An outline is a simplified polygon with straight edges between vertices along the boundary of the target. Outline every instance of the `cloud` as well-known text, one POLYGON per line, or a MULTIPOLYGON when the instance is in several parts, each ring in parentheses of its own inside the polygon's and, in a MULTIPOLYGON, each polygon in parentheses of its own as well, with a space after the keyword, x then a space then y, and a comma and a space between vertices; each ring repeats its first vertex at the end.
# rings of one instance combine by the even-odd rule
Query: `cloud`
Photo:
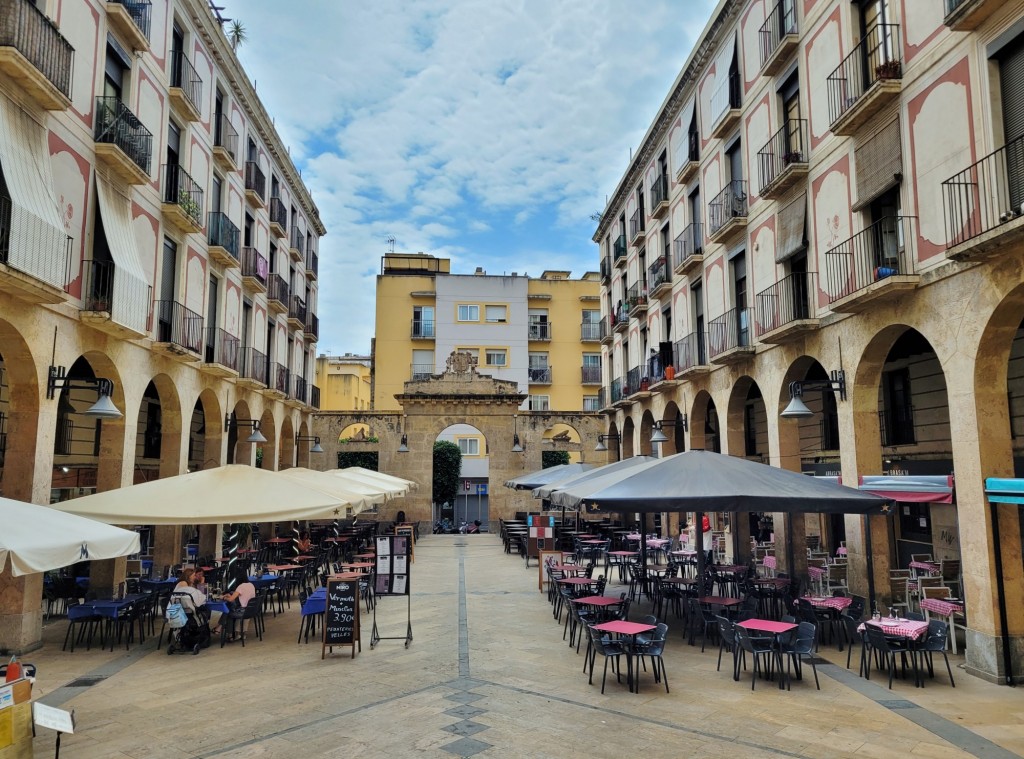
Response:
POLYGON ((375 278, 390 235, 397 240, 396 250, 450 256, 456 273, 482 266, 490 272, 571 269, 577 276, 598 266, 590 214, 603 208, 686 58, 714 3, 710 0, 681 4, 672 0, 649 0, 642 8, 615 0, 380 0, 369 4, 316 0, 284 6, 270 0, 230 0, 224 13, 241 18, 249 33, 240 55, 313 195, 329 233, 320 244, 320 350, 367 352, 373 332, 375 278))

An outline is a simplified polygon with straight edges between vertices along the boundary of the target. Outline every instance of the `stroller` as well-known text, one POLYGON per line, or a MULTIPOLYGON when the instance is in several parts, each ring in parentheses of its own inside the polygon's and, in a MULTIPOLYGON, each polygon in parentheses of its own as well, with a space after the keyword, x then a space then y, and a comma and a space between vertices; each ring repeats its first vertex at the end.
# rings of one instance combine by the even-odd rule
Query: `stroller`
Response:
POLYGON ((165 613, 167 624, 171 629, 170 640, 167 650, 168 655, 176 653, 190 653, 197 656, 200 649, 210 647, 211 635, 206 615, 202 610, 196 609, 193 598, 187 593, 171 593, 165 613))

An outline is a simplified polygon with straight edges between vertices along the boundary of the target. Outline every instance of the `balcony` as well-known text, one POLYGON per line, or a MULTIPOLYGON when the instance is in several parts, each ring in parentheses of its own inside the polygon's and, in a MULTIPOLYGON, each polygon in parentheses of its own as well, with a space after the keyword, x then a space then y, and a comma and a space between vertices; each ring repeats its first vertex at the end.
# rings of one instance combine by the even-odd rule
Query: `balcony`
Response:
POLYGON ((709 322, 707 331, 709 352, 711 362, 720 365, 729 365, 751 358, 755 351, 752 336, 751 325, 752 309, 745 308, 739 309, 733 308, 709 322))
POLYGON ((305 273, 308 279, 315 280, 318 278, 318 254, 311 248, 306 252, 305 265, 305 273))
POLYGON ((946 222, 947 258, 960 260, 968 260, 1007 250, 1024 239, 1024 134, 942 183, 944 214, 946 222))
POLYGON ((647 290, 646 286, 638 282, 627 288, 625 307, 629 317, 634 318, 638 317, 647 311, 648 301, 647 290))
POLYGON ((865 37, 827 78, 830 130, 837 135, 853 135, 864 125, 892 101, 898 98, 901 91, 902 64, 899 57, 900 45, 898 24, 879 24, 872 27, 865 37))
POLYGON ((237 167, 238 143, 239 137, 227 114, 222 113, 215 121, 213 155, 215 161, 225 170, 231 172, 235 171, 237 167))
POLYGON ((214 376, 223 377, 238 377, 240 344, 238 338, 231 335, 223 329, 209 326, 206 330, 206 341, 203 360, 199 367, 201 371, 214 376))
POLYGON ((611 318, 606 316, 601 318, 599 325, 600 342, 604 345, 610 345, 613 340, 613 333, 611 327, 611 318))
POLYGON ((920 277, 912 273, 912 256, 907 244, 913 239, 912 217, 886 217, 825 253, 827 287, 830 307, 834 312, 857 313, 878 302, 897 298, 917 287, 920 277))
POLYGON ((321 406, 320 395, 320 388, 314 384, 309 383, 309 398, 308 405, 315 410, 320 410, 321 406))
POLYGON ((602 381, 602 369, 600 366, 588 365, 581 366, 581 383, 587 385, 591 385, 593 384, 600 385, 602 381))
POLYGON ((265 206, 266 188, 266 178, 257 161, 246 161, 244 169, 244 178, 246 199, 249 204, 256 208, 262 208, 265 206))
POLYGON ((621 377, 613 379, 610 387, 609 402, 613 405, 617 405, 621 403, 625 400, 623 393, 623 381, 621 377))
POLYGON ((627 247, 625 235, 623 234, 616 238, 613 247, 613 264, 617 267, 623 267, 626 265, 627 255, 627 247))
POLYGON ((552 326, 550 322, 533 322, 528 324, 528 340, 545 342, 552 340, 552 326))
POLYGON ((286 207, 282 200, 278 197, 271 197, 269 203, 270 231, 272 235, 281 238, 287 238, 287 228, 288 212, 286 207))
POLYGON ((267 367, 267 377, 264 392, 269 397, 281 399, 287 397, 289 389, 289 373, 286 367, 276 362, 268 362, 267 367))
POLYGON ((108 22, 130 46, 133 51, 146 51, 150 48, 149 38, 151 22, 151 0, 109 0, 105 3, 108 22))
POLYGON ((97 162, 104 165, 127 183, 133 185, 147 184, 149 180, 152 149, 152 135, 118 97, 97 97, 94 121, 94 146, 97 162))
POLYGON ((607 257, 602 257, 600 264, 600 282, 606 285, 610 279, 612 267, 610 259, 607 257))
POLYGON ((225 267, 239 267, 239 260, 240 230, 230 220, 227 215, 221 212, 210 212, 208 216, 208 248, 210 257, 215 261, 225 267))
POLYGON ((172 106, 187 121, 201 121, 202 87, 202 81, 192 64, 184 52, 179 50, 172 50, 170 57, 170 78, 169 99, 172 106))
POLYGON ((629 221, 629 244, 635 246, 641 243, 645 234, 645 220, 638 210, 633 213, 629 221))
POLYGON ((586 413, 598 413, 602 407, 602 398, 600 390, 598 395, 589 396, 584 394, 583 398, 582 411, 586 413))
POLYGON ((756 314, 755 329, 757 338, 761 343, 781 344, 792 340, 818 328, 820 319, 811 317, 811 295, 816 293, 814 272, 792 273, 756 295, 756 314))
POLYGON ((548 385, 552 384, 552 369, 549 367, 528 367, 529 383, 534 384, 548 385))
POLYGON ((759 30, 759 38, 761 74, 765 76, 773 76, 781 71, 800 43, 795 0, 781 0, 770 12, 759 30))
POLYGON ((411 335, 411 339, 418 339, 431 340, 435 339, 435 322, 431 320, 414 319, 412 322, 411 335))
POLYGON ((304 332, 308 342, 318 342, 319 338, 319 319, 311 310, 307 309, 307 313, 304 332))
POLYGON ((308 397, 307 384, 303 378, 296 374, 289 374, 289 381, 288 398, 286 402, 290 405, 297 407, 306 405, 308 397))
POLYGON ((203 191, 198 184, 180 165, 166 163, 163 167, 164 189, 162 200, 162 210, 164 219, 181 232, 185 234, 201 232, 203 216, 203 191))
POLYGON ((41 108, 48 110, 65 110, 71 105, 71 83, 74 49, 60 33, 56 25, 28 0, 0 0, 0 71, 41 108))
POLYGON ((640 400, 644 398, 650 397, 650 382, 647 372, 647 366, 631 368, 627 373, 626 381, 623 391, 623 396, 631 401, 640 400))
POLYGON ((601 340, 602 336, 600 322, 582 322, 580 326, 581 328, 581 333, 580 338, 581 342, 597 342, 601 340))
POLYGON ((696 133, 688 133, 687 139, 688 141, 687 160, 678 167, 676 173, 676 182, 679 184, 685 184, 696 174, 699 167, 699 135, 696 133))
POLYGON ((662 356, 657 354, 652 356, 648 359, 647 366, 647 371, 650 383, 650 387, 653 392, 670 392, 672 388, 679 384, 675 379, 674 358, 667 366, 662 360, 662 356))
POLYGON ((288 284, 279 274, 273 273, 268 276, 267 285, 268 310, 275 313, 285 313, 288 309, 289 288, 288 284))
POLYGON ((608 407, 610 403, 610 389, 607 387, 603 387, 598 390, 596 398, 597 410, 599 411, 608 407))
POLYGON ((204 320, 202 316, 190 310, 180 303, 169 300, 159 300, 154 303, 157 321, 153 350, 184 361, 197 361, 203 356, 204 332, 204 320))
POLYGON ((288 315, 288 324, 291 329, 300 331, 304 329, 305 325, 307 308, 304 300, 297 295, 292 295, 289 302, 288 315))
POLYGON ((83 279, 81 321, 94 328, 121 339, 139 339, 146 336, 144 323, 129 325, 121 322, 130 321, 126 316, 130 314, 148 314, 152 288, 133 278, 128 278, 123 286, 115 287, 116 267, 113 261, 84 260, 83 265, 83 279), (115 312, 120 317, 115 321, 115 312))
POLYGON ((709 238, 714 242, 724 243, 745 232, 747 223, 748 201, 746 181, 736 180, 729 183, 709 204, 709 238))
POLYGON ((764 198, 775 199, 781 197, 797 183, 805 180, 808 172, 809 148, 807 120, 787 120, 758 153, 758 163, 760 182, 759 195, 764 198))
POLYGON ((251 347, 247 347, 239 349, 238 362, 238 374, 237 385, 254 389, 261 389, 266 387, 268 374, 267 359, 266 355, 251 347))
POLYGON ((1005 0, 945 0, 945 15, 944 24, 954 31, 968 31, 976 29, 996 11, 1005 5, 1005 0))
POLYGON ((702 266, 703 260, 703 231, 702 224, 697 221, 687 226, 674 240, 673 259, 673 269, 676 274, 684 275, 691 270, 702 266))
POLYGON ((648 288, 652 299, 658 298, 671 292, 672 288, 672 282, 671 273, 668 260, 665 256, 658 256, 648 268, 647 277, 648 288))
POLYGON ((303 261, 304 257, 305 238, 297 227, 293 226, 291 232, 289 248, 289 252, 293 260, 297 262, 303 261))
POLYGON ((613 331, 617 333, 621 333, 627 331, 629 316, 625 305, 620 301, 617 307, 611 314, 611 323, 613 331))
POLYGON ((663 218, 668 211, 669 205, 669 182, 667 174, 660 174, 655 177, 650 187, 651 217, 658 219, 663 218))
POLYGON ((737 126, 740 120, 740 108, 741 104, 740 83, 739 73, 730 71, 716 87, 712 94, 711 101, 711 111, 714 120, 711 132, 711 138, 723 139, 737 126))
POLYGON ((410 367, 410 381, 424 381, 430 379, 434 372, 434 364, 412 364, 410 367))
POLYGON ((67 299, 66 286, 70 278, 72 238, 60 235, 56 228, 43 240, 39 240, 29 214, 23 213, 15 214, 12 201, 0 179, 0 290, 29 303, 60 303, 67 299))
POLYGON ((705 374, 711 370, 707 358, 706 336, 704 332, 700 331, 691 333, 682 339, 674 343, 673 349, 675 361, 675 378, 680 379, 684 377, 705 374))
POLYGON ((885 447, 917 444, 914 421, 913 405, 905 404, 888 409, 878 411, 881 445, 885 447))
POLYGON ((267 259, 255 247, 242 247, 241 265, 243 288, 255 292, 266 292, 269 268, 267 259))

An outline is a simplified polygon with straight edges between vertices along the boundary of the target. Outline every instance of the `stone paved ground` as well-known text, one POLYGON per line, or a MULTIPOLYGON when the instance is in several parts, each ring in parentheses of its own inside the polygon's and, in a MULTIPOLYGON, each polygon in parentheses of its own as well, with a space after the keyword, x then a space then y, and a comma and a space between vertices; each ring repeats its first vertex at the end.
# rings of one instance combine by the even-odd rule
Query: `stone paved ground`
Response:
MULTIPOLYGON (((823 649, 821 654, 835 664, 820 665, 821 691, 806 679, 786 693, 763 681, 752 694, 748 675, 740 684, 716 669, 717 651, 687 646, 674 619, 665 658, 671 694, 644 675, 639 695, 610 679, 604 695, 582 673, 583 658, 564 643, 545 596, 537 591, 537 568, 526 570, 520 557, 505 555, 496 535, 472 536, 426 536, 417 544, 411 609, 414 641, 407 650, 399 640, 382 640, 373 651, 369 646, 370 621, 364 616, 363 650, 352 660, 346 652, 321 662, 319 644, 295 644, 300 621, 297 606, 268 622, 266 640, 209 649, 198 656, 167 656, 151 641, 128 652, 59 651, 67 622, 55 620, 45 628, 45 647, 28 658, 40 668, 35 694, 45 702, 75 710, 79 730, 62 741, 62 755, 74 759, 177 759, 181 757, 555 757, 831 757, 1008 757, 1024 755, 1024 702, 1016 689, 994 686, 967 675, 954 664, 955 689, 939 674, 923 690, 901 680, 889 691, 879 676, 868 682, 845 670, 846 653, 823 649), (66 687, 84 675, 100 679, 85 687, 66 687)), ((377 618, 382 636, 404 635, 406 601, 389 597, 379 603, 377 618)), ((52 755, 54 734, 42 728, 35 742, 36 756, 52 755)))

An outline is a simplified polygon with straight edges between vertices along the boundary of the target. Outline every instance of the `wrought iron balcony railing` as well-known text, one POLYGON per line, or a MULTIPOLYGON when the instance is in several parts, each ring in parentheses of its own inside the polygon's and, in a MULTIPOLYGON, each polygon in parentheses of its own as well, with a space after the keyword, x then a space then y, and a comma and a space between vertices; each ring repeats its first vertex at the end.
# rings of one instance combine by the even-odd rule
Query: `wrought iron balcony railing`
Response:
POLYGON ((197 354, 203 354, 204 330, 204 318, 199 314, 190 310, 180 303, 172 300, 159 300, 155 302, 157 320, 156 341, 162 343, 169 343, 197 354))
POLYGON ((240 348, 239 339, 221 328, 207 328, 204 362, 210 364, 219 364, 237 372, 240 348))
POLYGON ((581 341, 598 341, 601 337, 601 326, 600 322, 581 322, 581 341))
POLYGON ((742 180, 733 180, 727 184, 724 189, 709 203, 709 226, 710 234, 714 235, 730 221, 735 218, 745 218, 747 214, 747 205, 748 201, 746 181, 742 180))
POLYGON ((411 337, 415 338, 432 339, 435 337, 435 324, 433 320, 418 320, 414 319, 412 322, 411 337))
POLYGON ((862 98, 875 83, 885 80, 902 79, 902 66, 900 56, 899 26, 894 24, 876 24, 870 28, 860 42, 827 78, 828 100, 830 123, 834 124, 862 98))
POLYGON ((268 365, 268 375, 266 383, 267 387, 283 395, 287 395, 289 388, 289 373, 286 367, 276 362, 270 362, 268 365))
POLYGON ((421 381, 430 379, 434 371, 434 364, 412 364, 410 368, 410 375, 411 381, 421 381))
POLYGON ((687 226, 674 240, 673 261, 673 268, 677 269, 686 263, 694 256, 703 254, 703 228, 701 222, 694 222, 687 226))
POLYGON ((800 272, 789 275, 757 294, 756 299, 756 332, 758 337, 795 322, 811 318, 810 296, 813 292, 814 272, 800 272))
POLYGON ((256 279, 263 287, 267 286, 269 267, 267 258, 261 254, 255 247, 242 247, 241 268, 243 277, 256 279))
POLYGON ((282 200, 278 197, 271 197, 269 203, 269 211, 270 223, 279 225, 282 229, 287 231, 288 225, 288 211, 282 200))
POLYGON ((134 278, 127 278, 126 282, 115 288, 117 269, 114 262, 90 259, 83 261, 82 311, 114 314, 116 301, 123 299, 131 302, 122 304, 126 308, 116 310, 123 313, 147 313, 152 287, 134 278))
POLYGON ((722 121, 724 116, 731 110, 740 108, 741 102, 740 80, 738 72, 729 72, 717 85, 712 94, 710 105, 713 125, 717 126, 722 121))
POLYGON ((668 262, 665 256, 658 256, 648 268, 647 279, 648 287, 651 292, 656 291, 662 284, 671 284, 671 270, 669 269, 668 262))
POLYGON ((293 226, 291 231, 290 246, 293 249, 299 251, 300 256, 304 253, 305 239, 298 228, 293 226))
POLYGON ((290 377, 290 382, 289 397, 306 404, 308 397, 307 388, 308 386, 303 377, 293 373, 290 377))
POLYGON ((246 161, 245 166, 244 177, 246 190, 254 192, 262 202, 265 199, 266 179, 264 174, 257 161, 246 161))
POLYGON ((622 378, 616 378, 612 380, 610 388, 610 402, 613 403, 620 402, 623 398, 623 382, 622 378))
POLYGON ((588 365, 581 366, 581 382, 584 384, 599 384, 602 380, 602 369, 600 366, 588 365))
POLYGON ((149 175, 152 152, 152 135, 118 97, 105 97, 101 96, 96 98, 96 112, 94 120, 94 140, 99 143, 113 144, 122 150, 139 168, 149 175))
POLYGON ((630 239, 632 240, 645 231, 645 219, 642 218, 639 211, 634 211, 629 221, 630 235, 630 239))
POLYGON ((204 194, 199 184, 178 164, 165 164, 163 168, 164 182, 163 202, 177 205, 197 226, 201 227, 203 219, 203 204, 204 194))
POLYGON ((759 193, 763 194, 765 190, 783 174, 797 165, 807 165, 809 147, 807 125, 807 119, 786 120, 783 125, 758 152, 758 163, 760 182, 759 193))
POLYGON ((150 36, 152 6, 150 0, 110 0, 125 8, 134 23, 148 40, 150 36))
POLYGON ((307 313, 304 331, 307 337, 315 341, 319 339, 319 317, 307 308, 307 313))
POLYGON ((738 348, 749 347, 753 345, 751 330, 751 309, 747 308, 739 309, 733 308, 708 323, 708 339, 710 356, 714 358, 731 350, 738 348))
POLYGON ((528 367, 529 382, 532 384, 551 384, 552 380, 552 369, 549 367, 528 367))
POLYGON ((647 303, 647 288, 638 282, 632 285, 627 289, 625 306, 627 313, 636 308, 642 307, 646 307, 647 303))
POLYGON ((784 39, 789 35, 798 34, 796 7, 796 0, 782 0, 770 11, 765 21, 759 29, 759 39, 760 61, 762 68, 776 52, 784 39))
POLYGON ((914 217, 896 216, 883 218, 825 253, 828 292, 830 304, 837 301, 886 278, 912 274, 906 250, 906 241, 913 232, 911 228, 914 217))
POLYGON ((942 187, 947 243, 949 247, 957 246, 1009 222, 1024 216, 1024 135, 1021 135, 943 182, 942 187))
POLYGON ((289 305, 288 318, 293 319, 305 325, 306 319, 306 305, 304 299, 297 295, 292 295, 289 305))
POLYGON ((313 250, 311 249, 306 252, 306 260, 305 265, 306 271, 311 273, 315 276, 318 276, 318 254, 313 250))
POLYGON ((528 339, 532 341, 547 341, 551 340, 552 330, 552 326, 550 322, 533 322, 528 325, 528 339))
POLYGON ((201 112, 202 88, 202 81, 193 65, 183 51, 177 50, 171 50, 171 72, 170 86, 180 88, 189 102, 197 111, 201 112))
POLYGON ((640 392, 645 391, 649 388, 649 380, 646 366, 640 366, 628 370, 625 385, 623 392, 624 397, 628 397, 640 392))
POLYGON ((239 348, 238 369, 240 377, 254 380, 267 385, 268 368, 267 367, 267 356, 263 353, 251 347, 239 348))
POLYGON ((214 146, 222 148, 226 151, 233 161, 237 160, 238 150, 238 133, 231 123, 227 114, 221 114, 219 118, 215 120, 214 141, 214 146))
POLYGON ((599 324, 599 336, 601 340, 608 338, 612 333, 610 323, 610 316, 601 317, 599 324))
POLYGON ((289 288, 288 283, 278 274, 274 273, 269 275, 267 282, 267 295, 268 301, 276 301, 283 305, 288 304, 289 288))
POLYGON ((310 392, 308 404, 313 408, 319 410, 321 406, 320 393, 320 388, 314 384, 309 384, 309 390, 310 392))
POLYGON ((612 264, 610 259, 606 257, 603 257, 600 262, 600 277, 602 282, 606 282, 610 277, 612 268, 612 264))
POLYGON ((231 256, 237 260, 239 255, 240 231, 224 212, 210 212, 208 216, 208 245, 224 248, 231 256))
POLYGON ((12 47, 34 66, 61 94, 70 99, 74 49, 50 19, 29 0, 0 0, 0 47, 12 47))
POLYGON ((624 233, 615 239, 613 246, 613 261, 617 262, 621 259, 625 259, 627 252, 627 243, 624 233))
POLYGON ((706 337, 704 332, 693 332, 674 343, 674 356, 676 373, 686 372, 696 367, 707 366, 707 354, 706 337))
POLYGON ((668 191, 668 177, 664 173, 656 175, 650 186, 650 199, 652 210, 656 209, 663 203, 667 203, 669 198, 668 191))

